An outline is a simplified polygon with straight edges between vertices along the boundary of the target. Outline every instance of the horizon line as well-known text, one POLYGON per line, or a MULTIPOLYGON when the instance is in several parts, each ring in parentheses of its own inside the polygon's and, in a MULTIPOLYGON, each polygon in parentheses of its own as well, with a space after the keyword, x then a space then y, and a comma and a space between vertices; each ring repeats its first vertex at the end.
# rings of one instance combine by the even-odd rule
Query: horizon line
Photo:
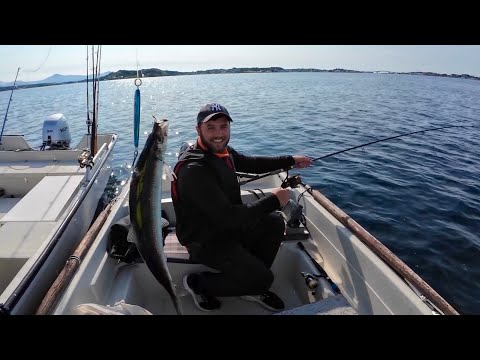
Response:
MULTIPOLYGON (((413 71, 403 72, 391 70, 357 70, 337 67, 330 69, 323 69, 311 67, 298 67, 286 68, 279 66, 269 66, 265 67, 253 66, 245 66, 239 67, 235 66, 230 68, 213 68, 202 70, 195 70, 185 71, 162 69, 153 67, 135 70, 120 69, 112 71, 112 70, 103 71, 102 73, 113 73, 121 71, 129 71, 140 72, 146 70, 153 70, 168 71, 182 73, 193 73, 210 71, 221 70, 248 69, 279 69, 292 71, 293 70, 316 70, 320 72, 324 71, 327 72, 337 70, 342 70, 351 72, 366 73, 376 73, 380 72, 382 73, 405 74, 413 74, 417 73, 422 74, 434 74, 446 76, 468 76, 472 78, 480 79, 479 77, 466 73, 441 73, 430 71, 413 71)), ((51 77, 56 75, 63 76, 82 76, 87 77, 87 74, 66 74, 54 73, 43 79, 28 81, 20 81, 24 83, 31 83, 46 80, 51 77)), ((14 81, 4 81, 0 80, 0 83, 13 84, 14 81)), ((1 87, 7 87, 13 85, 5 85, 1 87)), ((108 74, 103 76, 108 76, 108 74)))

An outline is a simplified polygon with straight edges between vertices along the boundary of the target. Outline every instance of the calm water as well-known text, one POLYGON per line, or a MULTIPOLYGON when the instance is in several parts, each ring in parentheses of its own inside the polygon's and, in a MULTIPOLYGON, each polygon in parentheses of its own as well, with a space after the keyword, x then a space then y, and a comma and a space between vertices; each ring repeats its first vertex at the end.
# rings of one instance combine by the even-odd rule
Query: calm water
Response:
MULTIPOLYGON (((478 125, 480 117, 480 81, 401 75, 366 74, 289 73, 285 74, 244 74, 192 76, 144 79, 140 88, 142 97, 140 150, 150 129, 153 114, 170 120, 169 164, 173 166, 181 142, 196 138, 195 127, 196 113, 203 103, 218 102, 226 106, 233 118, 231 145, 240 151, 253 155, 302 154, 316 157, 381 138, 431 127, 450 125, 478 125)), ((332 157, 300 172, 304 181, 322 192, 388 247, 463 314, 480 314, 480 128, 454 128, 406 137, 370 146, 332 157)), ((77 144, 86 128, 86 84, 74 84, 14 91, 5 129, 6 134, 24 134, 32 146, 40 146, 43 120, 52 113, 62 112, 69 122, 73 145, 77 144)), ((118 132, 119 137, 114 154, 115 173, 120 176, 133 161, 133 98, 136 87, 131 79, 100 83, 99 132, 118 132)), ((4 117, 10 92, 0 92, 0 122, 4 117)))

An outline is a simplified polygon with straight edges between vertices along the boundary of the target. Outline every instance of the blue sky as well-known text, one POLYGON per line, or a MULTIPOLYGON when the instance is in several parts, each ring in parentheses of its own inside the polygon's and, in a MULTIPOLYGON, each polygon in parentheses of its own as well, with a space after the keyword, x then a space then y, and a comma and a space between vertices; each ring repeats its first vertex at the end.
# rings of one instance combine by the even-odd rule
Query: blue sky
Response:
MULTIPOLYGON (((480 46, 476 45, 292 45, 115 45, 103 45, 102 51, 101 71, 136 70, 138 62, 139 68, 157 68, 165 70, 190 71, 218 68, 247 67, 262 67, 279 66, 285 68, 303 68, 310 67, 322 69, 344 68, 353 70, 374 71, 396 71, 400 72, 423 71, 452 74, 469 74, 480 78, 480 46)), ((86 71, 87 45, 0 45, 0 81, 13 81, 18 67, 22 68, 18 79, 24 81, 34 81, 46 78, 56 73, 64 75, 84 75, 86 71)))

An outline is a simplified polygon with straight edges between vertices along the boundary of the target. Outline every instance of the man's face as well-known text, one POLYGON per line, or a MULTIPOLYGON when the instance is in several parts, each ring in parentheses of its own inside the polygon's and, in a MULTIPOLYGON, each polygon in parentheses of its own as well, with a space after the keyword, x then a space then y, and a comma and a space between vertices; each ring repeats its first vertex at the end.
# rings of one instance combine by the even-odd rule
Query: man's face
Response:
POLYGON ((229 141, 230 137, 230 122, 227 117, 223 116, 218 118, 208 121, 197 126, 197 133, 201 140, 204 146, 206 146, 211 152, 218 153, 222 153, 225 149, 229 141))

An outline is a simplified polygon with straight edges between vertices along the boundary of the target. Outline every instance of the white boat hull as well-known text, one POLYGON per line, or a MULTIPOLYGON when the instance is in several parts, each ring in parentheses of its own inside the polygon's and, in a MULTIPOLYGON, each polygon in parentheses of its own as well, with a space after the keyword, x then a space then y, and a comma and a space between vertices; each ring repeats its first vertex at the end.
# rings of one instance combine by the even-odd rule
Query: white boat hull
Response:
MULTIPOLYGON (((317 270, 311 260, 298 246, 294 236, 285 240, 282 244, 272 267, 275 277, 272 288, 285 302, 287 309, 279 314, 320 315, 343 314, 433 314, 432 309, 410 285, 331 214, 314 200, 310 194, 306 193, 301 201, 307 220, 308 238, 300 241, 317 262, 321 265, 340 290, 340 294, 322 277, 314 292, 307 286, 301 273, 318 274, 317 270)), ((175 310, 167 293, 155 279, 144 263, 126 264, 110 257, 105 250, 112 225, 128 215, 128 182, 74 277, 59 300, 53 314, 80 314, 91 303, 113 309, 116 303, 124 303, 139 306, 154 314, 175 314, 175 310)), ((222 305, 220 310, 209 313, 199 311, 195 306, 191 297, 182 285, 182 277, 189 272, 210 270, 205 266, 184 261, 188 257, 184 250, 170 250, 177 245, 170 243, 167 235, 165 250, 171 275, 180 297, 185 314, 270 314, 272 313, 255 303, 236 298, 220 298, 222 305)), ((259 180, 242 187, 242 190, 260 188, 267 194, 271 188, 280 186, 284 173, 259 180)), ((165 197, 162 201, 162 209, 166 211, 171 225, 175 225, 172 203, 168 196, 169 182, 167 177, 163 185, 165 197)), ((242 200, 246 202, 253 201, 256 197, 248 191, 242 191, 242 200)), ((292 199, 297 198, 306 188, 292 189, 292 199)))
MULTIPOLYGON (((116 134, 99 136, 105 141, 99 143, 99 150, 92 169, 87 171, 74 164, 68 166, 69 170, 57 176, 72 177, 80 177, 80 184, 72 194, 66 194, 69 200, 61 209, 54 221, 44 221, 49 219, 38 219, 38 223, 45 224, 51 224, 51 230, 46 234, 37 234, 42 237, 39 245, 29 254, 25 263, 25 256, 19 257, 6 246, 0 249, 5 254, 13 254, 11 258, 17 258, 16 264, 17 268, 9 268, 16 274, 12 279, 8 279, 9 283, 1 288, 2 292, 0 296, 1 312, 9 314, 33 314, 73 250, 87 232, 94 218, 97 206, 111 174, 112 154, 113 148, 116 142, 116 134)), ((35 152, 31 149, 30 162, 31 166, 25 174, 6 174, 4 179, 11 180, 13 175, 17 175, 19 179, 25 178, 25 181, 18 181, 18 186, 14 181, 2 181, 2 176, 0 172, 0 186, 5 186, 11 194, 25 193, 23 200, 35 191, 22 189, 25 184, 34 189, 44 177, 56 177, 61 166, 51 167, 41 157, 52 156, 46 151, 35 152), (48 170, 47 174, 31 175, 36 164, 41 164, 48 170)), ((3 224, 0 228, 1 241, 8 241, 8 228, 21 227, 22 221, 29 220, 21 218, 22 213, 13 208, 0 218, 3 224)), ((0 164, 4 164, 10 158, 17 155, 3 150, 0 154, 0 164)), ((67 150, 62 153, 56 151, 59 157, 69 157, 67 150)), ((11 264, 5 256, 0 261, 0 266, 6 262, 11 264)), ((52 206, 55 206, 55 201, 58 197, 52 196, 52 206)), ((32 245, 21 243, 26 248, 32 245)), ((29 238, 35 238, 34 234, 29 234, 29 238)), ((39 204, 31 203, 33 208, 39 204)), ((33 224, 27 221, 23 224, 33 224)), ((31 216, 37 215, 33 211, 31 216)))

